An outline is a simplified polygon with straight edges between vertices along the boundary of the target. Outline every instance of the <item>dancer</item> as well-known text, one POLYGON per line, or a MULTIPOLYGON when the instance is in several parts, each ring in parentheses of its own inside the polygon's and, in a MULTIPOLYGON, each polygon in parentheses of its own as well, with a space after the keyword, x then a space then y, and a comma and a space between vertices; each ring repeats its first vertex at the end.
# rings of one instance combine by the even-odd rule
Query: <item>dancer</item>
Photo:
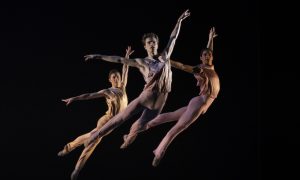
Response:
POLYGON ((200 60, 203 62, 200 65, 194 66, 185 65, 179 62, 171 61, 172 67, 188 72, 193 74, 197 81, 197 86, 200 86, 200 91, 199 95, 191 99, 188 105, 177 110, 173 112, 165 113, 161 114, 147 124, 147 129, 151 128, 166 122, 177 121, 177 122, 168 132, 159 145, 153 152, 155 157, 152 163, 153 166, 157 166, 163 157, 165 153, 167 148, 177 135, 190 126, 200 115, 205 113, 212 103, 217 96, 220 89, 220 85, 218 76, 215 70, 212 62, 213 58, 212 51, 213 53, 213 39, 218 35, 215 33, 215 29, 214 27, 210 29, 209 40, 206 48, 201 51, 200 56, 200 60))
POLYGON ((179 33, 182 21, 190 15, 190 13, 187 9, 179 18, 175 27, 171 34, 169 41, 166 47, 160 55, 157 53, 159 37, 153 33, 144 34, 142 41, 143 40, 144 47, 147 52, 148 56, 145 58, 127 59, 117 56, 93 55, 84 56, 86 60, 93 59, 99 59, 111 62, 118 63, 128 64, 129 66, 133 66, 139 69, 143 76, 146 83, 142 92, 135 100, 133 100, 123 112, 118 114, 100 129, 95 132, 87 142, 89 144, 93 144, 97 138, 101 137, 110 131, 116 128, 131 117, 136 114, 142 111, 143 112, 141 116, 132 126, 128 136, 124 135, 124 142, 120 148, 124 148, 133 142, 139 131, 145 128, 146 123, 155 118, 161 111, 166 101, 168 94, 171 90, 172 75, 170 63, 169 59, 173 50, 177 38, 179 33))
MULTIPOLYGON (((89 93, 74 97, 62 100, 68 105, 73 102, 79 100, 85 100, 103 97, 105 97, 107 103, 108 109, 105 115, 98 120, 97 127, 90 132, 82 135, 77 138, 73 141, 64 146, 63 150, 58 153, 58 156, 63 156, 67 154, 79 146, 84 144, 89 137, 97 130, 101 128, 105 124, 114 116, 125 109, 128 103, 126 91, 126 88, 128 76, 128 65, 124 64, 122 71, 122 78, 118 70, 113 69, 109 73, 109 82, 111 83, 112 87, 93 93, 89 93)), ((80 171, 83 167, 90 156, 96 147, 100 142, 103 136, 96 139, 94 144, 91 144, 85 147, 80 156, 78 160, 75 168, 71 176, 72 180, 76 179, 80 171)), ((126 50, 126 54, 125 58, 129 58, 129 56, 134 52, 129 45, 126 50)))

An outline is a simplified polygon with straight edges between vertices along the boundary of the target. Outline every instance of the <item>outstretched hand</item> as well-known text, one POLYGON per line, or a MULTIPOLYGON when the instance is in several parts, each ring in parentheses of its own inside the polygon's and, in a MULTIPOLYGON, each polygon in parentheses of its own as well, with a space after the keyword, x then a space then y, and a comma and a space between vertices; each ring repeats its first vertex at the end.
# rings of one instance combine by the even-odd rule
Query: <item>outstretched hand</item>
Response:
POLYGON ((179 17, 178 21, 182 21, 183 20, 189 16, 190 16, 190 14, 189 10, 187 10, 179 17))
POLYGON ((128 46, 126 50, 126 53, 125 58, 127 58, 128 59, 130 55, 135 51, 131 49, 131 46, 128 46))
POLYGON ((67 99, 62 99, 63 102, 66 102, 66 106, 67 106, 75 100, 73 98, 69 98, 67 99))
POLYGON ((97 56, 93 55, 85 55, 84 57, 85 61, 87 61, 95 58, 97 56))
POLYGON ((212 39, 218 36, 215 31, 215 27, 212 27, 210 30, 209 34, 209 38, 212 39))

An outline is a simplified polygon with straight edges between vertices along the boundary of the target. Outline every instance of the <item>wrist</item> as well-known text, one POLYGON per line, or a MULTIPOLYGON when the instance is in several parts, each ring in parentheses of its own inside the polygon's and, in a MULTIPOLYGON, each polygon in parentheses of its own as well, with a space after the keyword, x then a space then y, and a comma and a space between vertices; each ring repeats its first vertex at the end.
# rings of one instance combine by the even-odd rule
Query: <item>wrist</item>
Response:
POLYGON ((93 57, 93 59, 101 59, 102 56, 101 55, 95 54, 93 57))

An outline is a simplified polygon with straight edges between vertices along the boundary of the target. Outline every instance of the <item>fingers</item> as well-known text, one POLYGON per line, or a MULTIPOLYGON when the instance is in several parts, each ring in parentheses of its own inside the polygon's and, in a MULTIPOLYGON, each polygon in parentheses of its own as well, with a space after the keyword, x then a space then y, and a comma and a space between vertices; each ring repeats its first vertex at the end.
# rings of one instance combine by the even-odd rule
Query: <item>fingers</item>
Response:
POLYGON ((131 49, 131 46, 128 46, 126 50, 126 57, 128 57, 135 51, 131 49))
POLYGON ((131 50, 131 46, 128 46, 126 49, 126 54, 128 54, 131 50))
POLYGON ((190 17, 190 13, 188 8, 179 18, 178 20, 181 21, 188 17, 189 15, 190 17))
POLYGON ((131 52, 132 50, 131 46, 128 46, 126 50, 126 52, 131 52))
POLYGON ((87 61, 91 58, 89 56, 85 56, 84 59, 86 61, 87 61))
POLYGON ((132 50, 129 55, 130 55, 136 50, 132 50))
POLYGON ((73 100, 70 99, 62 99, 63 102, 69 103, 73 100))
POLYGON ((213 38, 217 37, 218 35, 217 33, 216 35, 215 28, 216 27, 213 27, 211 28, 209 34, 210 32, 210 37, 213 38))
POLYGON ((213 32, 213 36, 214 38, 218 36, 216 33, 215 28, 215 27, 212 28, 213 32))
POLYGON ((190 13, 188 8, 184 13, 182 19, 182 20, 188 17, 189 15, 190 17, 190 13))
POLYGON ((190 13, 188 8, 185 12, 185 16, 187 17, 190 16, 190 13))
POLYGON ((66 107, 67 106, 69 105, 71 101, 68 99, 62 99, 62 101, 66 103, 66 107))
POLYGON ((92 55, 85 55, 84 58, 85 61, 87 61, 91 59, 92 59, 92 55))

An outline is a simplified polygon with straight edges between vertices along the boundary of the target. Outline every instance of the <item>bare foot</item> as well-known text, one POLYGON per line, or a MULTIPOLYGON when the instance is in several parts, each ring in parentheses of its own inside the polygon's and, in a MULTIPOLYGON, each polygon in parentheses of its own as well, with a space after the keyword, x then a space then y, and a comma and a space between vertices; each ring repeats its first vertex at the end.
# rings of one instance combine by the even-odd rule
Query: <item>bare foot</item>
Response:
POLYGON ((136 139, 137 135, 138 134, 134 134, 132 135, 128 136, 130 135, 124 135, 123 137, 124 141, 120 148, 123 149, 127 148, 130 144, 132 144, 135 139, 136 139))
POLYGON ((160 155, 158 155, 157 151, 156 153, 157 149, 156 148, 153 152, 155 156, 152 162, 152 166, 157 167, 159 164, 164 155, 164 153, 160 153, 160 155))
POLYGON ((78 176, 79 172, 78 170, 74 170, 71 175, 71 180, 76 180, 78 176))
POLYGON ((60 151, 60 153, 59 151, 57 155, 62 157, 63 156, 67 155, 70 151, 69 149, 69 145, 68 144, 64 146, 63 150, 60 151))

